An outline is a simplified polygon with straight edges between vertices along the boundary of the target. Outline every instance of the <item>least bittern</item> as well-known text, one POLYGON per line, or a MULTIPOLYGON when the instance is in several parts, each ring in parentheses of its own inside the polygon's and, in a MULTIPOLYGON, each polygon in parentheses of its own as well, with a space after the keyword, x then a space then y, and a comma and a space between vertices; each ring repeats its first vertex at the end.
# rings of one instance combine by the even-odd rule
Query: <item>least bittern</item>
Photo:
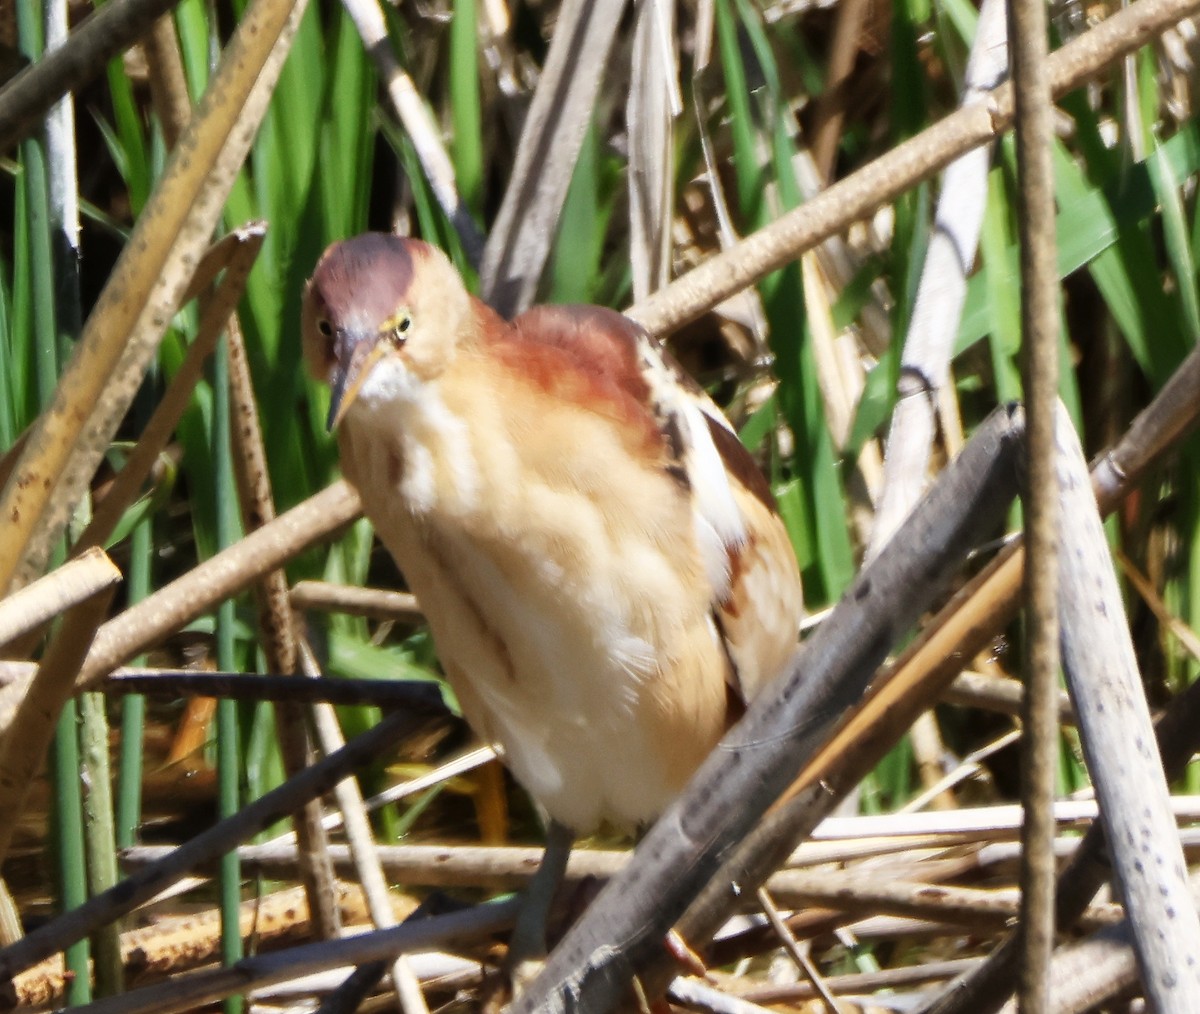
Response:
POLYGON ((765 479, 718 408, 635 322, 613 311, 592 306, 537 307, 508 322, 469 294, 446 256, 423 242, 369 233, 329 247, 304 292, 303 336, 307 364, 333 390, 328 425, 338 427, 343 469, 426 614, 441 662, 473 730, 498 747, 514 775, 560 827, 549 836, 564 864, 571 838, 606 821, 629 828, 651 821, 675 795, 756 691, 780 672, 795 645, 802 604, 796 559, 765 479))

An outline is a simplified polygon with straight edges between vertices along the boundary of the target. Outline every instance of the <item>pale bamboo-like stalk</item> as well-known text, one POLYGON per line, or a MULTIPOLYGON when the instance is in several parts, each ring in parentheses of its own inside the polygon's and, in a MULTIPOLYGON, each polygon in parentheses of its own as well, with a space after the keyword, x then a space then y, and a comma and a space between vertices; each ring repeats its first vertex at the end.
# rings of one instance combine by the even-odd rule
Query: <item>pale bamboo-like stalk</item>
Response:
POLYGON ((112 563, 103 556, 108 572, 108 580, 66 613, 62 626, 52 641, 0 745, 0 811, 7 816, 0 824, 0 861, 7 854, 19 816, 53 736, 62 709, 73 693, 75 680, 106 612, 122 575, 112 563))
MULTIPOLYGON (((1019 833, 1022 815, 1018 806, 1010 805, 922 813, 828 818, 814 831, 812 840, 804 842, 782 861, 781 868, 796 869, 884 856, 901 856, 926 850, 953 849, 980 842, 986 848, 1002 842, 1006 858, 1015 855, 1011 847, 1019 833)), ((386 873, 395 880, 416 886, 441 888, 471 886, 498 891, 519 890, 536 871, 543 850, 521 846, 401 845, 376 848, 386 873)), ((290 834, 271 842, 239 848, 241 863, 269 878, 286 879, 297 860, 290 834)), ((612 877, 630 858, 627 849, 574 849, 566 871, 566 880, 612 877)), ((1065 836, 1093 825, 1098 813, 1095 801, 1059 800, 1053 809, 1065 850, 1072 842, 1065 836)), ((132 869, 157 861, 171 851, 169 846, 139 846, 126 850, 122 859, 132 869)), ((1191 822, 1200 817, 1200 798, 1175 796, 1172 808, 1179 820, 1191 822)), ((330 855, 340 873, 349 876, 354 868, 346 845, 330 845, 330 855)))
POLYGON ((397 62, 389 42, 386 23, 378 0, 342 0, 383 83, 390 101, 413 146, 435 198, 458 234, 464 250, 473 265, 478 266, 483 251, 483 240, 457 190, 453 165, 441 139, 441 133, 411 78, 397 62))
MULTIPOLYGON (((1000 1008, 1011 991, 1013 979, 1012 971, 1017 955, 1016 941, 1010 936, 989 954, 987 959, 941 994, 926 1010, 926 1014, 990 1014, 1000 1008)), ((1056 893, 1056 918, 1060 930, 1068 929, 1103 884, 1111 878, 1112 867, 1101 823, 1096 821, 1083 838, 1060 876, 1056 893)), ((1181 777, 1197 746, 1200 723, 1200 683, 1193 683, 1172 702, 1167 712, 1157 725, 1156 734, 1165 774, 1171 780, 1181 777)), ((1185 831, 1179 837, 1186 846, 1196 847, 1185 831)))
POLYGON ((669 281, 674 174, 673 119, 679 115, 682 106, 677 84, 678 64, 675 46, 675 7, 667 0, 646 0, 638 6, 634 33, 630 88, 626 106, 629 141, 629 163, 626 170, 630 221, 630 255, 634 299, 644 298, 669 281))
POLYGON ((20 914, 6 882, 0 879, 0 945, 8 945, 21 937, 24 931, 20 914))
MULTIPOLYGON (((276 513, 248 358, 237 314, 228 318, 227 337, 233 458, 245 530, 254 532, 274 520, 276 513)), ((328 841, 322 823, 321 800, 310 800, 292 816, 301 848, 301 877, 315 923, 323 937, 336 937, 341 924, 333 900, 333 872, 327 856, 328 841)), ((254 584, 259 608, 259 624, 269 668, 276 673, 295 674, 298 670, 298 632, 296 619, 289 602, 287 576, 282 567, 269 570, 254 584)), ((310 746, 303 705, 286 698, 274 702, 276 732, 286 774, 293 777, 308 763, 310 746)))
POLYGON ((596 98, 626 2, 622 0, 564 0, 558 11, 556 28, 534 97, 526 116, 507 188, 484 249, 480 279, 483 298, 506 317, 527 307, 534 294, 551 246, 574 167, 596 104, 596 98))
MULTIPOLYGON (((76 703, 79 720, 79 777, 87 788, 82 800, 82 808, 88 893, 95 894, 112 887, 119 879, 116 849, 115 813, 113 802, 113 782, 110 758, 110 728, 107 718, 105 697, 94 692, 80 695, 76 703)), ((124 968, 120 953, 119 924, 113 923, 99 928, 91 937, 93 993, 98 996, 113 995, 123 992, 125 987, 124 968)), ((93 618, 96 627, 104 617, 101 612, 93 618)))
MULTIPOLYGON (((920 869, 913 869, 909 879, 852 871, 829 871, 787 870, 778 872, 768 882, 772 896, 781 904, 791 908, 816 907, 841 911, 862 919, 881 914, 963 924, 981 932, 993 932, 1011 924, 1018 914, 1019 892, 1015 889, 986 889, 956 886, 914 879, 921 876, 920 869)), ((1091 927, 1112 925, 1122 920, 1123 914, 1119 905, 1099 905, 1089 910, 1084 917, 1091 927)))
POLYGON ((388 620, 410 623, 422 622, 423 614, 415 596, 409 593, 376 588, 369 588, 312 580, 298 581, 291 589, 290 596, 292 607, 298 610, 315 610, 340 613, 380 620, 388 620))
MULTIPOLYGON (((681 976, 671 983, 667 996, 685 1009, 705 1011, 709 1014, 770 1014, 771 1008, 764 1007, 738 996, 723 992, 697 978, 681 976)), ((832 1008, 833 1014, 837 1014, 836 1008, 832 1008)), ((813 984, 805 982, 810 988, 813 984)))
POLYGON ((1200 921, 1188 887, 1186 863, 1170 815, 1171 798, 1162 767, 1116 577, 1081 449, 1066 411, 1059 406, 1056 430, 1056 457, 1063 516, 1071 520, 1059 532, 1062 587, 1060 595, 1064 663, 1088 767, 1099 800, 1115 874, 1129 917, 1147 996, 1161 1014, 1186 1014, 1200 1009, 1200 921))
POLYGON ((765 886, 756 891, 759 904, 767 918, 769 923, 798 968, 822 1000, 828 1014, 838 1014, 838 1005, 806 950, 802 948, 765 886))
POLYGON ((78 689, 86 688, 117 667, 220 602, 250 586, 262 574, 276 568, 312 544, 329 538, 362 513, 358 495, 343 481, 339 481, 209 559, 107 622, 100 630, 79 680, 78 689))
MULTIPOLYGON (((1053 1008, 1054 1014, 1080 1014, 1098 1009, 1138 984, 1138 960, 1135 948, 1136 928, 1129 919, 1116 926, 1103 929, 1086 939, 1059 949, 1052 958, 1051 973, 1056 985, 1053 1008)), ((1194 875, 1189 882, 1191 895, 1190 908, 1200 904, 1200 875, 1194 875)), ((1018 1014, 1017 1003, 1010 1001, 1000 1008, 1002 1014, 1018 1014)))
POLYGON ((40 627, 79 603, 88 599, 120 579, 120 574, 102 550, 93 549, 0 601, 0 646, 6 645, 40 627))
MULTIPOLYGON (((891 346, 892 324, 888 308, 891 296, 883 279, 879 279, 871 286, 869 298, 863 303, 858 316, 859 329, 856 337, 872 356, 879 357, 891 346)), ((816 259, 822 275, 826 278, 832 291, 840 292, 850 285, 863 266, 863 256, 853 249, 843 234, 832 234, 821 242, 816 249, 816 259)), ((800 149, 792 156, 792 170, 806 202, 826 187, 826 181, 818 172, 809 149, 800 149)))
POLYGON ((115 529, 122 515, 134 500, 161 453, 174 433, 225 325, 241 298, 248 275, 254 264, 265 237, 265 224, 253 223, 229 234, 234 246, 228 242, 209 248, 217 264, 223 264, 226 270, 211 299, 205 305, 194 340, 133 449, 102 500, 95 507, 92 519, 73 547, 74 552, 105 543, 115 529))
MULTIPOLYGON (((1060 473, 1064 434, 1055 431, 1070 424, 1063 415, 1054 419, 1058 393, 1060 328, 1055 185, 1052 153, 1054 113, 1048 69, 1048 17, 1042 0, 1011 0, 1008 7, 1012 52, 1021 280, 1022 386, 1027 419, 1026 484, 1022 494, 1026 550, 1023 584, 1025 698, 1022 712, 1021 763, 1021 800, 1026 814, 1022 835, 1019 997, 1023 1014, 1043 1014, 1049 1010, 1052 987, 1050 960, 1054 942, 1055 857, 1053 851, 1054 825, 1048 814, 1054 798, 1059 734, 1054 703, 1059 676, 1059 528, 1063 517, 1073 529, 1076 515, 1060 508, 1060 473)), ((1079 470, 1087 512, 1096 513, 1085 464, 1080 453, 1079 470)))
MULTIPOLYGON (((924 961, 919 964, 899 966, 878 971, 851 973, 826 977, 825 983, 838 995, 869 995, 881 990, 898 989, 935 983, 962 973, 978 965, 980 958, 969 957, 936 961, 924 961)), ((816 995, 808 983, 799 982, 789 985, 756 985, 746 988, 741 995, 758 1003, 767 1004, 800 1004, 812 999, 816 995)))
MULTIPOLYGON (((991 157, 989 148, 982 147, 966 152, 946 167, 927 251, 901 360, 897 402, 893 411, 886 446, 883 481, 867 558, 873 557, 894 532, 924 490, 937 430, 938 395, 950 381, 949 367, 966 297, 967 280, 974 264, 983 218, 991 157)), ((965 107, 987 102, 990 94, 1007 74, 1008 58, 1004 0, 986 0, 982 5, 967 67, 961 104, 965 107)))
POLYGON ((1150 581, 1118 547, 1115 551, 1116 561, 1122 573, 1154 615, 1159 624, 1177 640, 1182 648, 1196 661, 1200 661, 1200 636, 1182 619, 1171 611, 1163 601, 1161 596, 1150 581))
MULTIPOLYGON (((371 920, 377 929, 385 929, 395 925, 396 919, 383 870, 357 780, 351 777, 340 781, 334 789, 337 804, 343 815, 345 831, 360 883, 364 891, 371 920)), ((399 955, 391 963, 393 987, 403 1014, 430 1014, 420 985, 404 955, 399 955)), ((333 706, 326 704, 315 704, 313 708, 314 724, 321 748, 327 754, 341 748, 345 743, 333 706)), ((302 659, 308 676, 320 675, 310 653, 301 645, 302 659)))
MULTIPOLYGON (((1020 714, 1023 685, 1016 679, 973 672, 960 673, 941 695, 941 699, 947 703, 993 711, 1014 716, 1020 714)), ((1074 714, 1068 696, 1061 690, 1058 697, 1059 722, 1066 725, 1075 725, 1074 714)))
POLYGON ((157 19, 141 44, 146 56, 152 102, 162 128, 164 141, 168 150, 173 149, 192 112, 181 55, 173 17, 165 16, 157 19))
MULTIPOLYGON (((269 472, 247 352, 238 319, 232 316, 227 330, 232 435, 236 475, 244 525, 247 531, 254 531, 275 519, 276 513, 269 472)), ((264 647, 270 671, 285 674, 297 672, 299 663, 298 634, 295 618, 290 605, 286 573, 280 568, 265 573, 255 585, 259 599, 260 627, 264 637, 264 647)))

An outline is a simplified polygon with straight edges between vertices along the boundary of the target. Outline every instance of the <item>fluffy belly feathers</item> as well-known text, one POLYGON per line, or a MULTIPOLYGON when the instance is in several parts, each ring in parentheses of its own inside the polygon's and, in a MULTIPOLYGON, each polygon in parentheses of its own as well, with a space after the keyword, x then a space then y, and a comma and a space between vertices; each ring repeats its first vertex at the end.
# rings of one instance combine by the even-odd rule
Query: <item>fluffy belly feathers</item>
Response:
POLYGON ((727 726, 729 661, 714 622, 686 505, 665 474, 632 467, 614 448, 607 454, 602 432, 565 443, 548 476, 510 459, 512 444, 489 451, 470 445, 430 447, 428 433, 419 447, 402 448, 362 429, 346 427, 342 454, 349 475, 389 476, 393 481, 358 483, 370 516, 426 612, 444 668, 473 729, 499 747, 516 777, 556 820, 582 833, 605 821, 629 828, 653 819, 679 791, 727 726), (454 469, 436 467, 414 497, 406 460, 444 461, 448 453, 460 456, 454 469))

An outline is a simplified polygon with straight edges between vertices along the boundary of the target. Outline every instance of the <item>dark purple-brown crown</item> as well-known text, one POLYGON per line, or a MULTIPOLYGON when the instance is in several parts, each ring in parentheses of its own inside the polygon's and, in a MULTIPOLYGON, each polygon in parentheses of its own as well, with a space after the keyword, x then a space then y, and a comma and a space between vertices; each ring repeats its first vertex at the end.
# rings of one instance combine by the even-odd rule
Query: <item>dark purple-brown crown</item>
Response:
POLYGON ((388 318, 406 302, 418 268, 416 261, 427 256, 430 249, 424 242, 382 233, 366 233, 332 245, 321 258, 310 281, 310 293, 316 307, 339 327, 365 330, 388 318))

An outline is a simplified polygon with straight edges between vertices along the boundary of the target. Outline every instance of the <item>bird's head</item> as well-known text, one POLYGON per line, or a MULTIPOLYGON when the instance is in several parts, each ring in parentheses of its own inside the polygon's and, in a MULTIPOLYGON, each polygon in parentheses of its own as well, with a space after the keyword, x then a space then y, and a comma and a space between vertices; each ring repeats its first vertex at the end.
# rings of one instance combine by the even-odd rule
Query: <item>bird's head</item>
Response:
POLYGON ((471 331, 471 300, 455 268, 441 251, 424 242, 381 233, 368 233, 331 245, 323 255, 305 289, 302 318, 304 355, 313 376, 328 383, 333 393, 327 423, 332 431, 356 401, 403 400, 442 373, 471 331))

